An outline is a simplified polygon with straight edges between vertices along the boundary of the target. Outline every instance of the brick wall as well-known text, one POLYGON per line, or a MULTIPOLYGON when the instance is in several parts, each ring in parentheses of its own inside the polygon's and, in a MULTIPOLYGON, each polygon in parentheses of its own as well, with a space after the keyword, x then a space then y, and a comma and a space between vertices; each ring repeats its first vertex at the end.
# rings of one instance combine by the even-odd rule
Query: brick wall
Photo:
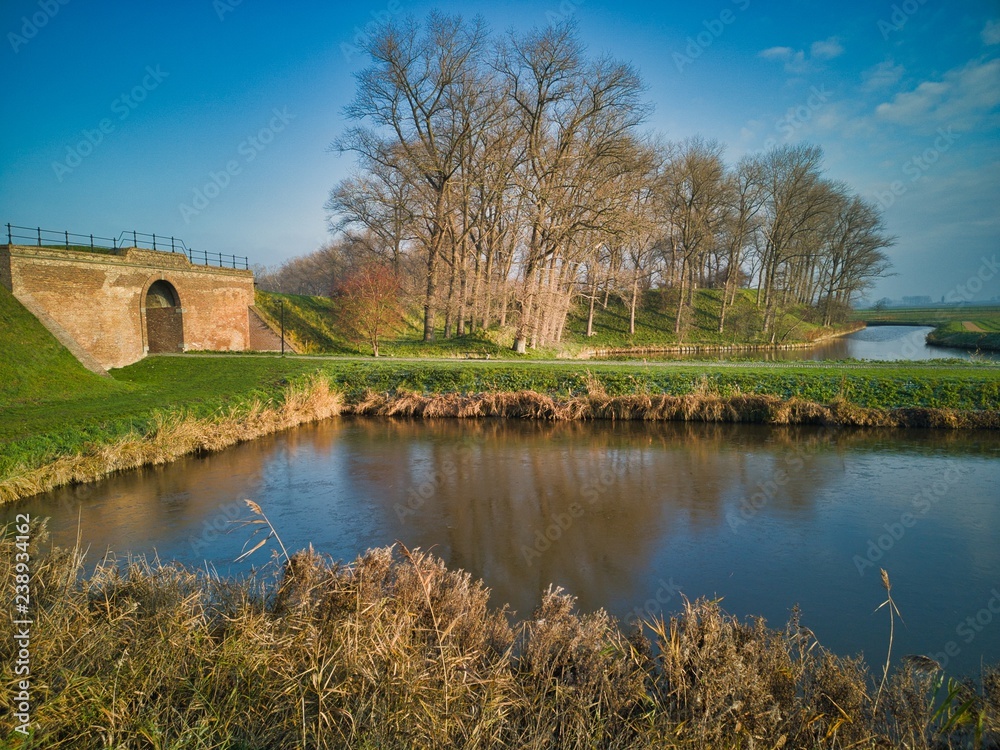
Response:
POLYGON ((155 352, 164 336, 179 338, 184 350, 244 351, 249 346, 248 307, 253 304, 253 277, 250 271, 191 265, 185 255, 133 248, 104 253, 83 252, 20 246, 0 246, 0 280, 18 299, 29 297, 42 308, 105 368, 120 367, 140 360, 150 348, 155 352), (179 308, 146 308, 145 299, 148 288, 159 279, 170 283, 178 296, 179 308), (150 325, 154 344, 150 347, 150 325))

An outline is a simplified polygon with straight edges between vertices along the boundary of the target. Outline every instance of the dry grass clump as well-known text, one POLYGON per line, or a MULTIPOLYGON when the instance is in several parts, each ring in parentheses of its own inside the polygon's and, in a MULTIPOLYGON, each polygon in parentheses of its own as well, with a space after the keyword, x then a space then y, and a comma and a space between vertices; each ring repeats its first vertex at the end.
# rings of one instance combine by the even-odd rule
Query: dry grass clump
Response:
MULTIPOLYGON (((783 631, 729 616, 711 601, 686 602, 681 613, 627 636, 607 613, 579 614, 570 596, 550 587, 533 617, 511 626, 508 611, 489 608, 487 588, 427 553, 402 547, 373 550, 346 566, 308 549, 250 578, 225 580, 205 572, 138 559, 104 559, 88 570, 78 553, 40 550, 45 529, 36 529, 33 549, 31 671, 35 737, 25 744, 13 730, 10 697, 3 698, 1 741, 12 747, 81 748, 197 747, 202 748, 766 748, 992 747, 1000 740, 998 672, 986 672, 981 692, 967 685, 943 684, 938 672, 909 665, 895 674, 876 709, 875 686, 862 662, 826 653, 795 617, 783 631)), ((15 693, 13 624, 0 617, 0 665, 5 697, 15 693)), ((0 576, 10 581, 14 568, 13 539, 3 539, 0 576)))
POLYGON ((794 398, 782 399, 776 396, 738 393, 722 396, 706 386, 693 393, 680 395, 656 394, 608 395, 602 387, 590 387, 584 396, 553 397, 532 391, 494 392, 471 394, 446 393, 426 395, 404 389, 391 394, 367 391, 343 408, 344 412, 358 415, 415 418, 479 418, 488 417, 553 421, 590 420, 719 422, 764 423, 778 425, 811 425, 867 427, 928 427, 958 429, 1000 429, 1000 412, 966 412, 947 409, 924 408, 890 409, 861 407, 839 398, 826 405, 794 398))
POLYGON ((341 412, 343 400, 341 394, 333 390, 327 377, 317 376, 301 384, 287 386, 279 402, 264 402, 258 399, 226 409, 208 418, 198 418, 183 414, 157 415, 152 430, 145 434, 133 433, 114 442, 94 445, 79 454, 64 456, 42 467, 15 474, 0 483, 0 504, 67 484, 93 481, 111 473, 170 462, 184 455, 215 451, 298 425, 328 418, 341 412))
POLYGON ((710 392, 678 395, 664 394, 636 394, 611 396, 599 387, 582 396, 553 397, 531 391, 426 395, 405 391, 394 394, 368 392, 353 403, 346 404, 343 412, 362 415, 419 418, 498 418, 555 421, 605 420, 616 421, 675 421, 709 423, 759 423, 777 425, 810 425, 885 428, 923 427, 951 429, 1000 429, 1000 412, 966 412, 947 409, 924 408, 890 409, 860 407, 840 398, 825 404, 768 395, 738 393, 725 396, 710 392))

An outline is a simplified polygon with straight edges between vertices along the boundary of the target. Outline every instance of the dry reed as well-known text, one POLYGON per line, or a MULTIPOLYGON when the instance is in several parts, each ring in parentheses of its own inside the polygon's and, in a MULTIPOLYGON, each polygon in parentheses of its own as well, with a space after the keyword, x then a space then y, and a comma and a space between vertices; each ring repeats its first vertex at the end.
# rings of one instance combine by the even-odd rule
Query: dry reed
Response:
MULTIPOLYGON (((376 549, 345 566, 309 550, 297 553, 267 575, 232 581, 174 565, 106 558, 87 570, 79 553, 42 549, 43 529, 35 529, 33 559, 32 687, 35 734, 31 747, 92 748, 200 747, 205 748, 783 748, 962 747, 978 738, 986 748, 1000 740, 1000 676, 989 670, 980 689, 955 686, 944 704, 928 675, 908 665, 894 674, 876 707, 874 682, 861 660, 841 658, 823 649, 795 615, 783 630, 729 616, 714 601, 685 602, 682 612, 627 635, 604 611, 580 615, 571 596, 551 588, 531 618, 511 624, 508 612, 488 606, 489 593, 482 583, 419 550, 376 549), (978 722, 942 722, 961 709, 978 722)), ((16 746, 11 709, 15 641, 10 618, 0 618, 0 660, 4 684, 3 739, 16 746)), ((9 581, 14 571, 14 540, 7 536, 0 557, 0 577, 9 581)))

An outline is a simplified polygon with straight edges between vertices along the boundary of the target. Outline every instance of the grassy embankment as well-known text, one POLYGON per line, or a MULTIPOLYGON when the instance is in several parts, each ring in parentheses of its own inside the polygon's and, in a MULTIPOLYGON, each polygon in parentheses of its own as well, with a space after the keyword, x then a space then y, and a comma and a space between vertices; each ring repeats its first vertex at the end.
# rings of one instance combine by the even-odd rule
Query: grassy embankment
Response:
POLYGON ((1000 306, 957 306, 934 308, 893 308, 882 310, 860 310, 855 312, 855 318, 869 324, 894 325, 921 325, 934 326, 935 330, 928 334, 927 341, 931 345, 986 351, 1000 351, 1000 306))
POLYGON ((95 394, 83 389, 62 398, 3 404, 4 419, 0 421, 0 497, 9 499, 74 481, 87 481, 112 471, 168 461, 184 453, 213 450, 275 430, 342 412, 391 416, 440 417, 498 417, 550 419, 663 419, 889 426, 1000 427, 1000 367, 953 364, 834 366, 806 363, 789 366, 660 366, 558 363, 358 361, 267 357, 155 357, 113 372, 112 393, 101 381, 95 394))
MULTIPOLYGON (((398 337, 385 341, 381 349, 387 357, 459 357, 488 355, 492 358, 542 359, 578 357, 592 351, 660 350, 675 347, 765 347, 770 338, 759 333, 761 311, 753 304, 754 292, 743 290, 728 313, 726 332, 720 335, 717 330, 721 299, 719 290, 697 290, 693 307, 682 335, 674 334, 676 303, 660 292, 649 292, 637 310, 635 334, 628 334, 629 312, 627 306, 613 297, 605 308, 600 302, 595 306, 594 336, 586 337, 587 305, 580 303, 574 306, 568 317, 562 343, 557 346, 528 351, 527 355, 517 355, 511 349, 514 333, 512 328, 495 328, 463 336, 426 343, 422 341, 422 320, 416 313, 408 317, 404 328, 398 337)), ((336 323, 337 302, 328 298, 258 292, 255 305, 274 321, 279 317, 279 303, 283 303, 288 338, 302 353, 369 354, 370 350, 346 339, 336 323)), ((810 320, 816 314, 806 308, 797 308, 782 315, 776 324, 778 345, 800 345, 856 327, 852 322, 838 328, 825 328, 810 320)))
MULTIPOLYGON (((32 555, 32 738, 22 744, 8 708, 0 741, 12 747, 587 747, 879 747, 968 741, 1000 732, 1000 678, 988 670, 981 690, 947 684, 931 663, 909 663, 881 690, 862 662, 829 654, 794 622, 782 631, 728 617, 714 603, 698 602, 667 622, 651 621, 641 636, 627 634, 604 613, 578 614, 570 598, 553 591, 533 617, 512 625, 503 612, 489 609, 483 585, 425 555, 374 551, 348 566, 302 556, 279 577, 227 581, 170 565, 104 563, 88 573, 78 554, 42 551, 42 534, 35 528, 32 555)), ((0 288, 1 356, 0 487, 8 496, 227 444, 344 410, 368 413, 454 416, 491 414, 543 418, 657 418, 859 422, 882 419, 1000 420, 1000 370, 986 365, 818 365, 735 367, 319 360, 269 357, 153 357, 101 379, 83 369, 0 288)), ((16 643, 11 618, 0 618, 0 660, 10 687, 16 643)), ((0 580, 14 580, 14 539, 6 536, 0 556, 0 580)))
MULTIPOLYGON (((43 529, 31 531, 31 738, 17 734, 18 717, 5 707, 0 743, 11 748, 197 747, 202 748, 603 748, 779 748, 992 747, 1000 738, 1000 669, 986 667, 979 686, 952 681, 927 657, 910 658, 883 682, 879 667, 826 651, 794 617, 783 629, 728 616, 715 601, 688 603, 670 619, 655 618, 630 631, 603 612, 579 614, 571 597, 551 588, 534 615, 514 623, 504 610, 491 609, 484 584, 420 551, 378 549, 345 566, 305 551, 247 580, 223 579, 176 565, 107 559, 89 570, 78 551, 45 550, 43 529)), ((12 697, 18 644, 11 617, 0 618, 0 662, 12 697)), ((15 580, 15 539, 9 531, 0 550, 0 579, 15 580)))
POLYGON ((0 305, 6 324, 0 334, 4 378, 0 401, 0 502, 72 482, 89 481, 114 471, 167 462, 186 453, 215 450, 274 431, 340 413, 422 417, 501 417, 551 419, 630 419, 901 426, 1000 427, 1000 367, 938 363, 903 365, 828 365, 808 363, 730 367, 697 364, 641 365, 483 361, 362 361, 263 356, 153 357, 114 372, 111 381, 88 373, 7 293, 0 289, 0 305))

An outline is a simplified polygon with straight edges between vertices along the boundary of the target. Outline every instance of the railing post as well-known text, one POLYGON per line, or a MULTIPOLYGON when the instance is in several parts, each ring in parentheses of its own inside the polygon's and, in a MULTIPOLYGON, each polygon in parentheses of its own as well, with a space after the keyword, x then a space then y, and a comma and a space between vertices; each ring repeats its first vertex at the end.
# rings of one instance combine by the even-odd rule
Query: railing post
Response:
POLYGON ((133 247, 138 247, 138 245, 136 236, 136 232, 137 231, 133 230, 133 247))
POLYGON ((172 237, 171 235, 171 251, 172 253, 175 252, 174 239, 173 235, 172 237))
POLYGON ((94 245, 93 234, 90 234, 90 246, 92 250, 94 249, 94 245))
POLYGON ((65 240, 65 245, 66 249, 69 249, 68 230, 64 230, 65 240))
POLYGON ((38 234, 37 235, 38 240, 37 243, 40 248, 42 244, 41 231, 40 227, 38 227, 37 230, 38 234))
POLYGON ((154 232, 152 235, 152 248, 155 252, 156 248, 156 236, 154 232))
POLYGON ((10 223, 7 223, 8 243, 9 245, 12 244, 12 240, 11 225, 10 223))

